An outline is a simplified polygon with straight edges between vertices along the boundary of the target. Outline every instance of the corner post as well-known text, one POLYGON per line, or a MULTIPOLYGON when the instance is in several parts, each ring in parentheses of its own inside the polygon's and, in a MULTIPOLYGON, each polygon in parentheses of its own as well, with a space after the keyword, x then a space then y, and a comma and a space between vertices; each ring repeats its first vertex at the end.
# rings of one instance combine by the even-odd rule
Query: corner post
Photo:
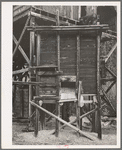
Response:
POLYGON ((100 109, 101 105, 100 92, 100 34, 98 31, 97 36, 97 96, 98 106, 97 117, 97 121, 98 127, 97 128, 98 138, 101 139, 102 139, 101 126, 101 113, 100 109))
MULTIPOLYGON (((58 71, 60 71, 60 36, 58 31, 56 32, 57 42, 57 59, 58 71)), ((57 96, 61 97, 60 96, 59 94, 60 92, 60 80, 59 76, 55 77, 57 78, 56 83, 57 81, 56 85, 57 83, 57 96)), ((56 114, 59 118, 60 116, 60 106, 58 101, 56 101, 56 114)), ((56 121, 56 129, 55 136, 58 137, 59 133, 60 122, 57 120, 56 121)), ((56 25, 59 26, 60 25, 59 14, 59 10, 57 10, 57 18, 56 25)))
MULTIPOLYGON (((33 66, 33 57, 35 46, 35 35, 34 31, 31 31, 30 34, 30 62, 29 67, 32 66, 33 66)), ((32 99, 32 95, 33 97, 32 92, 32 86, 33 85, 29 84, 29 116, 31 116, 32 112, 32 108, 30 102, 32 99)), ((35 23, 35 18, 31 17, 30 20, 30 26, 34 25, 35 23)), ((30 70, 29 74, 30 82, 31 80, 31 72, 30 70)))
MULTIPOLYGON (((80 74, 79 76, 80 72, 80 68, 79 70, 80 66, 80 32, 78 32, 77 37, 77 61, 76 76, 76 87, 77 91, 76 92, 78 101, 76 103, 76 109, 77 123, 77 127, 80 129, 82 129, 82 120, 80 120, 80 108, 79 103, 81 91, 81 82, 79 82, 79 80, 80 74)), ((78 135, 79 137, 79 132, 78 135)))

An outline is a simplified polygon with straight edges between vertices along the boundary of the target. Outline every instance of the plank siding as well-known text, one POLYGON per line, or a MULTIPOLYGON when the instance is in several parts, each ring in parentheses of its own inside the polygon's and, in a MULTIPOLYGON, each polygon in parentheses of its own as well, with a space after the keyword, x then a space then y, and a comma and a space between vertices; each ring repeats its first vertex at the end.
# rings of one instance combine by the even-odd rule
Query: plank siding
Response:
MULTIPOLYGON (((83 86, 83 92, 87 94, 96 94, 96 90, 97 86, 96 85, 97 65, 96 66, 97 59, 96 40, 96 38, 94 37, 88 37, 82 36, 81 40, 80 41, 80 69, 79 74, 80 72, 80 77, 79 77, 82 82, 83 86)), ((62 72, 63 70, 63 75, 66 76, 70 75, 71 76, 76 76, 76 70, 77 44, 77 35, 75 34, 67 34, 63 33, 65 34, 60 34, 60 68, 62 72)), ((52 64, 56 65, 57 63, 57 45, 56 34, 47 32, 48 33, 42 34, 41 35, 41 41, 40 64, 42 65, 47 65, 52 64)), ((51 81, 50 78, 49 81, 51 81)))
POLYGON ((60 54, 61 66, 61 70, 62 70, 64 75, 76 75, 76 50, 77 48, 76 35, 61 35, 61 39, 60 44, 61 45, 60 50, 60 54))
POLYGON ((41 43, 40 47, 41 45, 40 60, 40 65, 48 65, 52 64, 56 65, 57 61, 57 47, 56 42, 57 44, 56 38, 56 34, 50 34, 46 33, 48 34, 44 33, 46 34, 41 34, 41 43))
POLYGON ((97 69, 96 63, 97 61, 97 56, 96 43, 96 39, 91 37, 92 38, 82 37, 81 42, 80 57, 81 55, 80 66, 80 80, 82 81, 83 87, 83 93, 87 94, 87 93, 91 94, 95 94, 97 89, 96 81, 97 69))

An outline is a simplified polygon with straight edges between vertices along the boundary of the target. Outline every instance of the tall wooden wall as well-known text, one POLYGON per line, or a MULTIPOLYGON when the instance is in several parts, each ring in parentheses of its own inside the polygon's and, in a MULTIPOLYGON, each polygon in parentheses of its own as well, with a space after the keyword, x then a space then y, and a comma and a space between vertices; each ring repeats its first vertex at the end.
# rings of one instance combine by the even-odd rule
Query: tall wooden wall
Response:
MULTIPOLYGON (((97 64, 97 58, 96 41, 96 37, 94 36, 90 36, 90 33, 88 36, 82 35, 81 34, 80 49, 80 58, 81 56, 80 63, 80 80, 82 81, 83 85, 83 92, 86 93, 91 94, 95 94, 96 92, 97 84, 96 86, 97 64)), ((77 56, 77 37, 76 33, 61 33, 60 36, 60 67, 62 72, 63 70, 63 75, 66 76, 76 76, 77 66, 76 68, 77 56)), ((48 33, 41 34, 41 38, 40 47, 41 51, 40 58, 40 65, 48 65, 52 64, 56 65, 57 63, 57 46, 56 34, 47 32, 48 33)))

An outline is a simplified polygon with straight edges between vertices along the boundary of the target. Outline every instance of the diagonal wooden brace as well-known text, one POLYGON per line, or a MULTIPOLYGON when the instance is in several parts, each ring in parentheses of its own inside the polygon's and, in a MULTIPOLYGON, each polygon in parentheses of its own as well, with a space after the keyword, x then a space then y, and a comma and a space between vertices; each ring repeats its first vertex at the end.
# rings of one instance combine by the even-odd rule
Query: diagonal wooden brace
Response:
MULTIPOLYGON (((21 53, 25 59, 28 64, 30 64, 30 61, 26 54, 20 45, 19 44, 18 48, 21 53)), ((16 45, 17 45, 18 42, 14 35, 13 34, 13 39, 16 45)))
POLYGON ((15 55, 19 45, 26 30, 26 26, 28 25, 30 18, 30 14, 26 21, 24 28, 21 34, 17 44, 15 48, 13 54, 13 58, 14 56, 15 55))
POLYGON ((81 134, 89 139, 94 141, 95 139, 97 142, 98 139, 93 136, 89 133, 82 131, 69 123, 65 121, 59 117, 53 114, 40 106, 35 103, 31 101, 30 102, 31 104, 37 108, 40 109, 46 113, 57 119, 59 121, 65 124, 73 129, 81 134))
POLYGON ((111 107, 114 112, 116 113, 116 112, 111 102, 108 97, 103 88, 101 88, 102 91, 104 96, 108 103, 111 107))
POLYGON ((113 87, 116 82, 116 80, 112 82, 112 83, 105 92, 106 93, 108 93, 112 87, 113 87))
POLYGON ((112 48, 108 54, 106 59, 105 60, 106 63, 116 48, 117 46, 117 42, 112 48))

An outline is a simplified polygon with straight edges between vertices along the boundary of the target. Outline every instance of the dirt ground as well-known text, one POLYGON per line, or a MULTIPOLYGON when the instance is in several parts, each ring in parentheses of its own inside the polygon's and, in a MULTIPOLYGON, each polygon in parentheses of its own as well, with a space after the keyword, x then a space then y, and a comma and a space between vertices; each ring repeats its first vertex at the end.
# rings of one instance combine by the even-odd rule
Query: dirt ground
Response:
MULTIPOLYGON (((117 144, 116 129, 116 125, 110 124, 110 122, 102 122, 102 140, 98 140, 92 141, 85 137, 81 135, 82 136, 78 137, 76 131, 75 131, 68 127, 66 127, 60 131, 59 136, 60 137, 55 137, 55 135, 51 133, 55 128, 55 120, 53 119, 46 124, 46 129, 44 130, 39 131, 38 136, 36 137, 34 136, 34 132, 23 132, 22 130, 26 128, 27 127, 27 123, 13 122, 13 135, 12 139, 13 145, 115 145, 117 144)), ((91 126, 87 119, 83 122, 83 130, 89 132, 89 134, 96 138, 97 140, 97 134, 92 132, 90 132, 91 128, 91 126)), ((75 119, 73 116, 71 119, 75 119)))

